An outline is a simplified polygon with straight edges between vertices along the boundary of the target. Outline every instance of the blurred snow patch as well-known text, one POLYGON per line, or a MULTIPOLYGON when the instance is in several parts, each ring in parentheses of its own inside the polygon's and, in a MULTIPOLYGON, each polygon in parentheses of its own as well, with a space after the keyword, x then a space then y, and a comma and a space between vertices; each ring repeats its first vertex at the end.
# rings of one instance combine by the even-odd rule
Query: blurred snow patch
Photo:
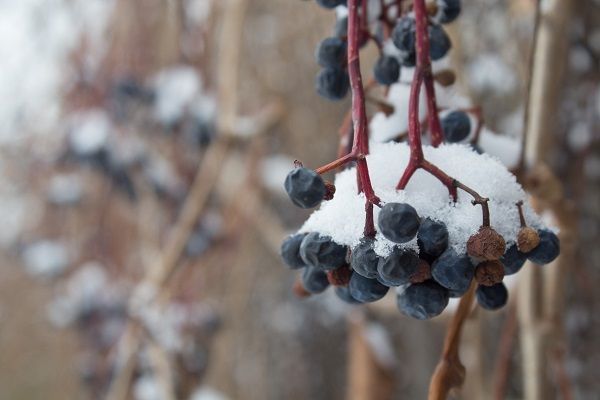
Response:
POLYGON ((514 168, 519 164, 521 144, 518 139, 503 135, 499 135, 484 127, 480 133, 480 135, 478 143, 486 153, 496 158, 508 168, 514 168))
POLYGON ((481 54, 474 59, 471 64, 468 65, 466 74, 470 79, 470 86, 475 90, 482 92, 490 91, 500 95, 504 94, 508 94, 515 90, 517 85, 517 77, 514 71, 505 62, 499 55, 493 54, 481 54))
POLYGON ((397 362, 395 352, 389 335, 383 325, 376 323, 370 323, 366 326, 365 333, 365 338, 373 352, 373 353, 380 364, 388 368, 394 368, 397 362))
POLYGON ((70 147, 76 155, 83 157, 92 155, 107 147, 110 134, 112 130, 112 124, 106 112, 100 109, 93 109, 88 111, 83 112, 73 115, 68 124, 69 128, 69 136, 68 138, 70 147))
POLYGON ((55 205, 75 205, 82 199, 83 191, 81 177, 76 174, 60 174, 54 176, 50 179, 47 192, 48 200, 55 205))
POLYGON ((190 398, 190 400, 229 400, 226 396, 220 392, 210 387, 206 386, 202 386, 197 389, 193 393, 190 398))
POLYGON ((156 119, 165 125, 171 125, 180 120, 190 105, 199 94, 202 87, 202 82, 201 78, 193 67, 184 65, 180 65, 166 69, 157 74, 154 79, 154 88, 156 93, 156 97, 154 107, 154 114, 156 119))
POLYGON ((69 262, 69 256, 66 246, 60 242, 47 240, 42 240, 29 245, 25 249, 22 254, 25 270, 32 276, 40 278, 50 278, 55 277, 63 273, 68 266, 69 262))
POLYGON ((283 195, 285 193, 284 186, 284 182, 288 173, 294 168, 294 160, 287 156, 280 154, 276 154, 263 158, 260 164, 260 172, 264 186, 275 193, 283 195))

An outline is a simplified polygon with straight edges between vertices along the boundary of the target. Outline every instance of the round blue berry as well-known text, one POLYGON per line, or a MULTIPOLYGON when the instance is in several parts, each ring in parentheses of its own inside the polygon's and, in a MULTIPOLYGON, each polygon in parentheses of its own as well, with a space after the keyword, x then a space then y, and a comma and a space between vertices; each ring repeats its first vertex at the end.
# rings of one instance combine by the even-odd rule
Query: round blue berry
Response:
POLYGON ((300 168, 296 168, 289 173, 286 178, 284 184, 285 189, 289 197, 296 206, 307 209, 317 206, 323 199, 327 190, 323 179, 315 171, 302 167, 300 168))
POLYGON ((383 298, 389 289, 388 287, 373 279, 366 278, 358 274, 352 274, 349 285, 349 290, 352 297, 361 303, 373 302, 383 298))
POLYGON ((408 204, 402 203, 387 203, 380 211, 378 217, 378 224, 380 232, 389 240, 396 243, 406 243, 413 239, 417 233, 420 223, 420 219, 415 209, 408 204))
POLYGON ((300 255, 300 248, 302 240, 303 240, 307 234, 303 233, 301 234, 295 234, 287 237, 283 242, 281 246, 280 252, 281 256, 286 264, 288 266, 292 269, 297 269, 305 267, 306 263, 302 259, 300 255))
POLYGON ((471 131, 471 122, 469 117, 464 111, 453 111, 442 118, 441 123, 443 133, 446 141, 452 143, 456 143, 465 140, 469 135, 471 131))
POLYGON ((317 4, 318 4, 323 7, 328 9, 332 9, 336 7, 341 5, 345 5, 347 0, 316 0, 317 4))
POLYGON ((372 279, 377 277, 377 267, 379 259, 373 248, 374 240, 370 238, 363 238, 359 244, 353 250, 352 248, 350 265, 355 272, 367 278, 371 278, 372 279))
POLYGON ((457 293, 463 293, 467 291, 474 276, 475 267, 472 264, 469 257, 465 254, 458 255, 453 248, 448 248, 440 257, 433 262, 431 269, 433 279, 441 285, 457 293))
POLYGON ((413 250, 407 249, 394 248, 392 252, 389 256, 380 259, 377 268, 378 277, 377 278, 380 282, 387 286, 398 286, 409 283, 411 276, 417 272, 419 264, 419 257, 413 250))
POLYGON ((555 260, 558 256, 560 252, 560 244, 557 235, 551 231, 543 229, 545 230, 538 230, 540 241, 539 245, 527 254, 527 258, 534 263, 541 265, 547 264, 555 260))
POLYGON ((449 23, 455 20, 459 15, 461 11, 461 0, 438 0, 438 19, 440 23, 445 24, 449 23))
POLYGON ((316 51, 316 58, 319 65, 325 67, 340 68, 344 66, 346 59, 346 42, 338 37, 329 37, 320 42, 316 51))
POLYGON ((445 288, 433 281, 429 280, 424 282, 410 285, 397 296, 397 303, 398 307, 402 313, 411 317, 421 320, 429 319, 439 315, 445 309, 448 304, 449 300, 448 292, 445 288))
POLYGON ((323 236, 316 232, 312 232, 305 236, 301 243, 299 252, 302 259, 306 264, 322 270, 332 270, 338 268, 346 263, 347 247, 336 243, 329 236, 323 236))
POLYGON ((400 65, 398 61, 395 57, 384 55, 382 55, 378 60, 374 66, 374 76, 377 82, 383 85, 390 85, 398 81, 400 74, 400 65))
POLYGON ((417 235, 418 243, 420 251, 430 256, 437 257, 445 251, 448 245, 448 231, 445 224, 441 222, 426 218, 420 224, 417 235))
POLYGON ((362 303, 351 296, 350 289, 347 287, 339 286, 335 288, 335 293, 339 299, 349 304, 358 304, 362 303))
POLYGON ((333 101, 341 100, 345 97, 349 89, 349 78, 347 73, 344 69, 328 67, 321 70, 316 77, 316 88, 319 95, 333 101))
POLYGON ((508 297, 508 292, 506 287, 503 283, 499 283, 492 286, 487 286, 479 285, 476 291, 476 297, 479 305, 483 308, 489 310, 494 310, 498 309, 502 307, 507 303, 508 297))
POLYGON ((450 39, 445 31, 441 25, 434 24, 429 26, 428 32, 430 41, 430 56, 433 61, 438 60, 442 58, 447 54, 451 47, 451 43, 450 39))
POLYGON ((326 290, 329 285, 329 281, 325 272, 311 266, 307 266, 304 270, 302 276, 302 281, 304 289, 308 292, 312 294, 317 294, 321 293, 326 290))
POLYGON ((527 258, 525 254, 519 251, 516 244, 514 244, 508 248, 505 253, 500 259, 500 261, 504 266, 505 275, 511 275, 517 273, 523 266, 527 258))

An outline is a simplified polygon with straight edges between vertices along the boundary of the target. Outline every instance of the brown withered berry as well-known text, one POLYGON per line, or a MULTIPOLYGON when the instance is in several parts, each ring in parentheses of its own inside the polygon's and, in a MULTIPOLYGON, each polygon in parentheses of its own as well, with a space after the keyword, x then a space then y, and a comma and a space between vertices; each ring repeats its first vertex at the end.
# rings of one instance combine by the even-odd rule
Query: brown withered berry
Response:
POLYGON ((504 238, 492 228, 488 226, 482 226, 477 233, 473 235, 468 239, 467 246, 467 253, 471 256, 479 259, 488 260, 497 260, 505 253, 506 245, 504 238))
POLYGON ((527 253, 531 251, 537 247, 540 242, 540 238, 538 232, 534 229, 530 227, 525 226, 520 229, 518 233, 517 240, 517 249, 523 253, 527 253))
POLYGON ((431 268, 428 262, 424 260, 420 259, 417 269, 410 277, 409 279, 411 283, 421 283, 431 279, 432 275, 431 274, 431 268))
POLYGON ((292 289, 292 290, 297 297, 301 298, 305 298, 311 296, 311 295, 304 287, 302 283, 301 279, 297 279, 294 283, 292 289))
POLYGON ((336 191, 336 188, 334 184, 328 181, 324 181, 325 185, 326 191, 323 199, 327 201, 330 200, 332 200, 336 191))
POLYGON ((329 282, 332 286, 347 286, 350 280, 352 272, 348 265, 344 265, 338 268, 327 272, 327 278, 329 282))
POLYGON ((499 283, 503 280, 505 274, 503 265, 500 261, 496 260, 489 261, 484 261, 477 265, 475 272, 475 278, 478 284, 485 286, 492 286, 499 283))

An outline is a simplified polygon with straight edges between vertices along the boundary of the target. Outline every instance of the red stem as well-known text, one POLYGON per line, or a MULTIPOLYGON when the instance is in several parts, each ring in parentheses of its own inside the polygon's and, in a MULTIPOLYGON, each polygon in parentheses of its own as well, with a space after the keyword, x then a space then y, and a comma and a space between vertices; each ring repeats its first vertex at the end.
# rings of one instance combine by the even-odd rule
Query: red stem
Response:
MULTIPOLYGON (((352 93, 352 117, 354 129, 354 138, 352 154, 357 158, 357 177, 359 185, 359 190, 365 193, 366 200, 367 202, 364 235, 373 236, 375 231, 372 212, 372 204, 379 205, 380 200, 375 194, 371 184, 367 163, 365 158, 369 151, 368 142, 367 120, 365 102, 365 96, 360 69, 359 48, 360 19, 358 11, 358 0, 348 0, 348 7, 349 12, 348 19, 348 71, 352 93)), ((363 8, 363 17, 366 17, 366 12, 363 8)), ((367 1, 362 1, 365 5, 367 1)))

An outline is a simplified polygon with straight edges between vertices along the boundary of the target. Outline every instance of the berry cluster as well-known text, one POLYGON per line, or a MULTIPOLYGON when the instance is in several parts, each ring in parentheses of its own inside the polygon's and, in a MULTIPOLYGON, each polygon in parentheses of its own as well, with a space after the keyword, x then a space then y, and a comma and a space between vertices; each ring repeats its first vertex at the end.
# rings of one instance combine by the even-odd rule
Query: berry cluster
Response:
POLYGON ((378 231, 389 241, 402 245, 417 238, 418 250, 397 246, 385 257, 378 256, 375 249, 375 239, 365 236, 357 246, 350 249, 317 232, 294 234, 285 239, 281 248, 281 256, 290 269, 302 269, 302 289, 305 295, 322 293, 331 285, 335 287, 335 293, 342 300, 351 304, 374 302, 384 297, 390 288, 398 287, 397 304, 402 313, 418 319, 427 319, 438 315, 447 307, 450 297, 460 297, 466 293, 474 280, 478 285, 476 293, 478 302, 484 309, 495 310, 507 303, 508 291, 502 282, 504 276, 518 272, 527 259, 537 264, 545 264, 554 260, 559 254, 558 238, 553 232, 543 229, 538 231, 526 226, 522 227, 514 245, 506 249, 505 239, 489 226, 484 226, 469 238, 466 253, 458 253, 449 243, 448 229, 444 223, 428 218, 421 218, 411 205, 403 203, 386 203, 378 215, 378 231))
MULTIPOLYGON (((451 42, 441 25, 453 21, 460 13, 460 0, 438 0, 433 7, 426 7, 424 0, 415 0, 411 11, 394 2, 340 1, 317 1, 321 6, 331 8, 347 4, 348 16, 337 20, 336 35, 321 41, 316 53, 318 63, 324 68, 317 77, 317 91, 325 97, 336 100, 344 97, 348 90, 352 90, 352 126, 348 131, 353 143, 338 159, 316 170, 305 168, 298 161, 285 180, 285 188, 293 204, 306 209, 316 207, 323 201, 350 195, 345 185, 336 196, 336 186, 322 179, 321 174, 354 163, 358 193, 365 202, 365 223, 362 237, 350 239, 333 231, 326 224, 312 225, 285 239, 281 248, 282 258, 291 269, 302 269, 301 280, 295 286, 296 293, 302 296, 321 293, 333 285, 338 298, 352 304, 374 302, 384 297, 391 287, 397 288, 397 305, 401 312, 416 319, 428 319, 438 315, 445 309, 451 297, 460 297, 475 289, 478 303, 485 309, 494 310, 506 305, 508 294, 502 278, 518 271, 527 259, 537 264, 547 264, 559 255, 558 237, 550 230, 542 228, 540 221, 533 221, 536 229, 527 225, 522 206, 522 189, 513 190, 502 199, 504 211, 518 213, 521 229, 501 229, 508 241, 490 225, 489 200, 440 169, 425 157, 421 140, 421 124, 418 110, 421 85, 425 88, 432 148, 436 148, 442 143, 464 143, 471 138, 473 130, 469 113, 480 114, 476 109, 455 109, 441 115, 436 103, 431 63, 446 56, 451 47, 451 42), (374 162, 378 174, 389 167, 373 155, 369 160, 369 132, 366 124, 365 91, 362 82, 358 50, 370 41, 376 42, 381 55, 374 66, 374 81, 384 86, 395 84, 399 78, 401 67, 414 67, 408 114, 410 157, 395 190, 403 192, 416 171, 422 169, 439 180, 447 189, 451 200, 457 205, 459 189, 473 197, 472 204, 481 207, 483 222, 479 227, 470 225, 465 236, 449 233, 462 230, 456 218, 447 218, 443 221, 431 210, 421 215, 416 211, 428 208, 409 201, 383 201, 376 195, 371 174, 374 162), (386 40, 397 50, 392 54, 383 53, 386 40), (377 2, 379 8, 370 7, 377 2)), ((492 163, 489 158, 476 156, 476 162, 492 163)), ((482 128, 480 117, 474 135, 482 128)), ((350 229, 350 222, 338 226, 350 229)), ((344 201, 336 203, 336 207, 344 207, 344 201)), ((326 207, 314 213, 327 212, 326 207)), ((456 212, 451 206, 448 213, 456 212)), ((378 186, 377 190, 390 190, 378 186)))

